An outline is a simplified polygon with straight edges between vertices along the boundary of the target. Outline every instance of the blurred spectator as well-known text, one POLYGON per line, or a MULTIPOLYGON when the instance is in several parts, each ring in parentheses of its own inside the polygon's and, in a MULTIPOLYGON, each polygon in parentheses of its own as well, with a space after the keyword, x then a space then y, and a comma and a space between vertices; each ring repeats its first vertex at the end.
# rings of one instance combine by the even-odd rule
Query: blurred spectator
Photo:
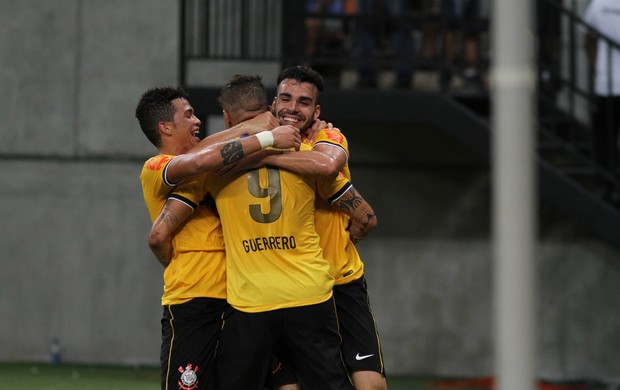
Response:
POLYGON ((438 32, 441 24, 442 0, 417 0, 415 2, 417 10, 423 15, 424 21, 422 28, 423 39, 422 48, 422 55, 423 59, 432 63, 437 61, 437 42, 438 32))
POLYGON ((350 37, 349 30, 349 26, 350 22, 342 17, 344 15, 352 15, 356 13, 357 5, 355 0, 307 0, 306 5, 306 10, 307 14, 323 14, 322 17, 308 16, 305 21, 306 27, 306 40, 305 51, 306 65, 322 73, 327 83, 333 83, 335 78, 337 79, 342 67, 333 65, 334 57, 342 56, 342 51, 347 49, 350 37), (321 58, 333 60, 331 65, 322 64, 321 58), (326 15, 333 15, 336 17, 331 18, 326 15))
POLYGON ((396 73, 396 86, 400 88, 410 88, 413 74, 414 46, 412 36, 412 22, 408 18, 411 14, 409 0, 358 0, 359 27, 354 40, 354 55, 359 65, 357 69, 359 77, 358 86, 365 87, 377 87, 377 72, 379 65, 376 60, 381 47, 387 55, 393 57, 393 66, 396 73), (389 36, 389 43, 380 41, 383 35, 389 36), (390 44, 387 48, 382 44, 390 44))
POLYGON ((592 0, 585 13, 584 20, 597 31, 588 30, 585 43, 594 69, 594 82, 593 89, 596 96, 596 103, 592 111, 593 143, 593 151, 595 159, 600 165, 617 173, 618 163, 618 135, 620 124, 620 49, 616 46, 612 46, 598 34, 599 32, 617 44, 620 44, 620 0, 592 0))
POLYGON ((423 46, 422 50, 423 58, 430 63, 438 63, 438 61, 444 61, 441 73, 440 82, 442 88, 448 88, 456 71, 463 78, 465 87, 479 89, 484 87, 481 76, 480 40, 485 28, 484 18, 488 12, 488 3, 484 0, 422 0, 422 11, 428 18, 423 27, 423 46), (438 56, 437 48, 440 44, 438 40, 440 27, 445 28, 445 44, 443 53, 438 56), (460 55, 460 61, 456 60, 460 55))

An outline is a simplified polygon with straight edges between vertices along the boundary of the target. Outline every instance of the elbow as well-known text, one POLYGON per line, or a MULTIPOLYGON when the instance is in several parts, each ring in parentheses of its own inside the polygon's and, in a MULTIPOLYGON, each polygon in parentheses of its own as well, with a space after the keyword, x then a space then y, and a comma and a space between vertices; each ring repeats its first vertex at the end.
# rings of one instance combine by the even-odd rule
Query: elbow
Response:
POLYGON ((335 178, 338 174, 339 173, 341 168, 340 164, 337 164, 336 161, 332 160, 328 163, 324 164, 323 169, 323 174, 328 177, 335 178))
POLYGON ((378 226, 378 221, 375 213, 373 212, 370 216, 367 224, 366 231, 367 234, 375 230, 378 226))
POLYGON ((166 239, 160 234, 156 231, 152 229, 149 233, 148 242, 149 247, 153 250, 157 250, 162 247, 166 239))

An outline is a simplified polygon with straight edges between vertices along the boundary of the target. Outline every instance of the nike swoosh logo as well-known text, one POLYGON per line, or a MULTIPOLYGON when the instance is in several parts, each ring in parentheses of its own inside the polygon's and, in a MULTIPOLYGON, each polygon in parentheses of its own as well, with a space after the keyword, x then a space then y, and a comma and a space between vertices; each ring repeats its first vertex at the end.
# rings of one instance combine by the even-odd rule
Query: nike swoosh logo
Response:
POLYGON ((355 358, 359 361, 359 360, 363 360, 370 357, 374 356, 374 354, 372 354, 360 356, 360 354, 358 353, 355 358))

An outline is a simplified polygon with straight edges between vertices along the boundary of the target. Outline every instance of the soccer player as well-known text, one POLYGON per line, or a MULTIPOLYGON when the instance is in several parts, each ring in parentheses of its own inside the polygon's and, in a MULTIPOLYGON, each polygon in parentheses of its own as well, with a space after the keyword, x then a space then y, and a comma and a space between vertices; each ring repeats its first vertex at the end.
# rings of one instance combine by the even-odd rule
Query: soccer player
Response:
POLYGON ((263 131, 243 139, 224 140, 270 128, 277 124, 268 115, 260 116, 239 126, 199 141, 197 135, 200 124, 184 90, 180 88, 152 88, 144 93, 136 109, 136 116, 144 133, 157 149, 159 154, 146 161, 140 177, 145 201, 153 224, 149 237, 149 244, 157 258, 165 268, 164 279, 161 358, 162 376, 162 389, 184 388, 207 389, 212 375, 212 361, 221 323, 221 315, 226 307, 225 264, 225 252, 220 222, 212 205, 205 197, 204 182, 200 177, 190 179, 175 188, 175 185, 199 172, 210 171, 235 161, 247 154, 272 145, 286 148, 299 146, 298 130, 290 126, 280 126, 271 131, 263 131))
MULTIPOLYGON (((340 210, 317 197, 315 219, 316 228, 325 257, 330 263, 335 282, 333 291, 340 327, 343 357, 356 389, 387 389, 379 336, 370 305, 362 260, 354 245, 376 227, 377 219, 371 207, 355 189, 351 188, 347 195, 348 199, 340 203, 340 210)), ((334 174, 340 173, 350 180, 350 172, 348 166, 348 144, 345 137, 336 129, 325 129, 319 132, 309 131, 306 122, 320 107, 313 100, 309 85, 321 76, 307 67, 291 67, 283 71, 278 78, 277 94, 271 107, 281 123, 289 123, 301 129, 303 143, 311 146, 312 150, 281 154, 268 154, 267 149, 252 156, 264 156, 260 162, 252 161, 255 165, 268 164, 302 174, 319 174, 327 167, 334 174)), ((282 350, 283 357, 274 375, 273 384, 281 390, 299 388, 295 386, 285 386, 296 382, 290 363, 282 350)))
MULTIPOLYGON (((227 288, 228 300, 232 307, 226 314, 216 358, 216 389, 262 389, 271 363, 271 355, 279 343, 285 343, 296 368, 297 377, 302 387, 316 389, 353 389, 340 355, 340 339, 332 294, 333 280, 328 262, 324 259, 314 227, 314 204, 316 191, 324 198, 338 203, 351 189, 350 183, 343 176, 320 178, 309 175, 299 175, 269 166, 223 177, 211 175, 208 186, 215 199, 222 223, 227 253, 227 288)), ((225 121, 229 126, 244 118, 245 108, 253 105, 241 98, 248 95, 242 86, 253 83, 264 91, 260 78, 249 76, 241 76, 234 79, 223 89, 220 101, 224 109, 225 121), (226 96, 232 96, 233 106, 228 106, 226 96)), ((313 85, 312 94, 314 100, 318 99, 318 90, 313 85)), ((311 114, 306 124, 310 124, 318 117, 311 114)), ((266 93, 262 101, 267 110, 266 93)))
MULTIPOLYGON (((333 291, 342 338, 342 348, 343 358, 357 390, 378 389, 387 389, 383 360, 377 327, 370 305, 364 271, 363 263, 354 244, 359 241, 376 227, 377 219, 374 212, 370 206, 357 191, 352 191, 350 199, 341 203, 338 209, 318 198, 315 214, 316 228, 325 257, 330 261, 331 273, 335 279, 335 285, 333 291)), ((304 116, 304 107, 308 100, 303 87, 317 76, 312 69, 298 66, 286 69, 279 74, 277 92, 273 105, 274 113, 282 123, 289 123, 300 128, 303 144, 309 142, 313 150, 328 155, 339 163, 338 171, 350 181, 351 177, 348 165, 348 144, 343 134, 336 130, 324 129, 310 140, 303 126, 298 126, 304 116)), ((300 166, 310 164, 303 159, 296 159, 304 152, 270 156, 266 162, 288 169, 304 169, 300 166)))

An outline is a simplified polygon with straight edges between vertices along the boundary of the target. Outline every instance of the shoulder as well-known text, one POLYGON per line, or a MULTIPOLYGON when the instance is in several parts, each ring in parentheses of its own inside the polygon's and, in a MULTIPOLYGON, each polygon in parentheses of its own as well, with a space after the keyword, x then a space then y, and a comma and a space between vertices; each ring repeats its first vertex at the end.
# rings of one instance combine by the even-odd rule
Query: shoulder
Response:
POLYGON ((172 160, 176 156, 161 154, 149 158, 144 164, 143 170, 160 171, 164 169, 168 162, 172 160))
POLYGON ((347 142, 344 135, 339 129, 335 128, 330 129, 326 128, 320 131, 315 138, 314 144, 323 141, 325 141, 333 143, 337 143, 342 144, 347 142))

